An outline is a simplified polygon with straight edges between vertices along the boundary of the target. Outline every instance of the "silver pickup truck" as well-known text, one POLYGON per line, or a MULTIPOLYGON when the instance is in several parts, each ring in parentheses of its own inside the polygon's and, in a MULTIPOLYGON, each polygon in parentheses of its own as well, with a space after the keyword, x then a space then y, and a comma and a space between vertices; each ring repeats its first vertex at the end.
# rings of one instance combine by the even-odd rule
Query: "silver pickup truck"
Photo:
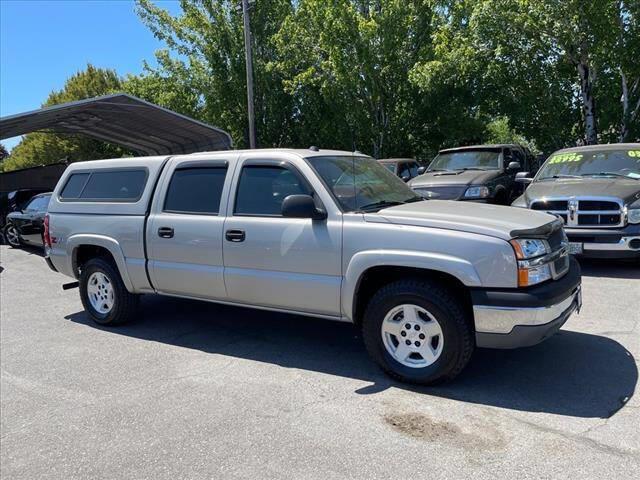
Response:
POLYGON ((79 280, 80 294, 85 309, 96 322, 108 326, 134 318, 140 294, 159 294, 308 315, 353 323, 360 328, 368 351, 387 373, 404 381, 424 384, 451 379, 462 371, 476 347, 512 348, 536 344, 556 332, 581 304, 579 266, 567 253, 567 242, 560 220, 546 213, 500 206, 423 199, 379 163, 359 153, 314 149, 304 150, 285 149, 217 152, 185 155, 91 161, 71 164, 60 180, 52 196, 45 222, 46 261, 52 269, 79 280))

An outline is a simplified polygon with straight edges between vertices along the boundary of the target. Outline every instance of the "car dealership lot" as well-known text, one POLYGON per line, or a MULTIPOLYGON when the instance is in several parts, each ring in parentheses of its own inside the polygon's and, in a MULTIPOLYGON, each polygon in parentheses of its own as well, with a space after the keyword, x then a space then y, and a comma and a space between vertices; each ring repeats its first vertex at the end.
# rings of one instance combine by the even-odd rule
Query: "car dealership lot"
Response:
POLYGON ((640 269, 629 264, 587 263, 583 273, 583 311, 570 319, 559 335, 536 347, 514 351, 479 351, 457 382, 435 388, 411 388, 388 379, 367 356, 355 329, 347 324, 162 297, 144 297, 139 321, 117 328, 96 327, 82 310, 77 290, 63 291, 60 286, 68 279, 49 270, 36 250, 12 250, 2 245, 0 349, 1 387, 0 477, 5 478, 411 478, 494 478, 497 474, 514 478, 631 477, 640 470, 640 401, 635 395, 640 355, 640 269))

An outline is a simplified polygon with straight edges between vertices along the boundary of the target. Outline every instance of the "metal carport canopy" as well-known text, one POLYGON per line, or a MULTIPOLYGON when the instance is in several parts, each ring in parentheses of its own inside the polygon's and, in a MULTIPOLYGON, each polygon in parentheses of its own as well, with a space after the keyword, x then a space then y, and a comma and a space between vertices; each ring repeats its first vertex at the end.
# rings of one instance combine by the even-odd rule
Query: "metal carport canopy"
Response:
POLYGON ((214 150, 226 150, 232 147, 231 137, 228 133, 220 129, 130 95, 120 93, 57 105, 15 115, 0 118, 0 139, 9 138, 36 131, 81 134, 128 148, 140 154, 155 155, 189 153, 214 150))

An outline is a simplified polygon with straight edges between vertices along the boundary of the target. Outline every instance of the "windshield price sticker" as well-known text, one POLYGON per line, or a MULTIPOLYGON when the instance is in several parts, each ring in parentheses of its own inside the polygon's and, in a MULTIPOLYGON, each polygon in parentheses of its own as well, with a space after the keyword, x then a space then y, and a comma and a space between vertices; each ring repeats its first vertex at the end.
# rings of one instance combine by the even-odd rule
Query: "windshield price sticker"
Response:
POLYGON ((640 159, 640 150, 630 150, 628 151, 627 152, 628 156, 631 156, 629 157, 640 159))
POLYGON ((549 159, 549 164, 554 164, 570 162, 578 162, 583 159, 583 155, 575 153, 568 153, 564 154, 559 154, 552 156, 550 160, 549 159))

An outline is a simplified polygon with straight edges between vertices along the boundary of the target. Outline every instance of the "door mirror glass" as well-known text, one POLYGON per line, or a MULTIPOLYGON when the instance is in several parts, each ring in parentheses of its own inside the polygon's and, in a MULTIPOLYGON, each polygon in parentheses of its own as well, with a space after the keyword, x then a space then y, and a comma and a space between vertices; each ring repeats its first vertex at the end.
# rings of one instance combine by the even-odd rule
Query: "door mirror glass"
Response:
POLYGON ((424 166, 420 166, 417 170, 417 174, 420 175, 424 174, 426 170, 426 167, 424 166))
POLYGON ((310 218, 314 220, 320 220, 324 219, 328 216, 325 211, 316 207, 314 200, 310 195, 305 195, 298 194, 287 196, 282 203, 282 216, 290 218, 310 218))
POLYGON ((405 174, 401 176, 401 178, 404 182, 408 182, 410 180, 410 176, 407 174, 405 174))
POLYGON ((522 184, 530 184, 533 180, 533 179, 529 177, 530 173, 531 172, 520 172, 516 174, 515 181, 522 184))
POLYGON ((510 171, 514 171, 519 170, 521 169, 521 165, 520 162, 516 161, 511 161, 508 165, 507 169, 510 171))

